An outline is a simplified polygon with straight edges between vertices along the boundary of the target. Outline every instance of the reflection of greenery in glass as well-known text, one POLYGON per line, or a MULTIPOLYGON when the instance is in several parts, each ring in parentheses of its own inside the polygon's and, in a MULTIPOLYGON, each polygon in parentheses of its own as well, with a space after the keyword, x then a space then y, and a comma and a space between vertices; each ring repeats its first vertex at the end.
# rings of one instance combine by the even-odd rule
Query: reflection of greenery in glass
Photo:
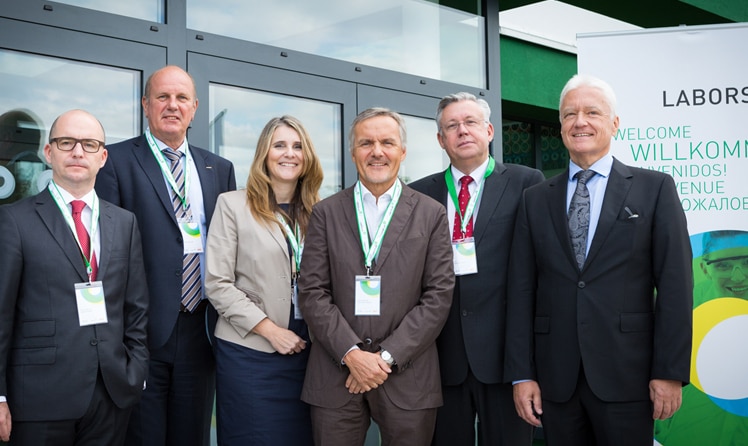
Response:
MULTIPOLYGON (((485 86, 485 19, 479 15, 420 0, 385 0, 352 2, 348 0, 282 0, 273 2, 273 7, 258 8, 256 2, 245 2, 234 0, 187 0, 187 28, 302 52, 481 88, 485 86)), ((474 2, 466 9, 473 9, 474 2)))
POLYGON ((244 189, 256 148, 257 141, 264 126, 272 118, 287 114, 298 118, 309 133, 324 171, 324 179, 320 192, 322 198, 329 196, 341 189, 341 169, 342 165, 341 156, 344 152, 341 137, 341 107, 337 104, 229 86, 211 84, 209 88, 210 102, 210 150, 214 150, 234 163, 238 188, 244 189))

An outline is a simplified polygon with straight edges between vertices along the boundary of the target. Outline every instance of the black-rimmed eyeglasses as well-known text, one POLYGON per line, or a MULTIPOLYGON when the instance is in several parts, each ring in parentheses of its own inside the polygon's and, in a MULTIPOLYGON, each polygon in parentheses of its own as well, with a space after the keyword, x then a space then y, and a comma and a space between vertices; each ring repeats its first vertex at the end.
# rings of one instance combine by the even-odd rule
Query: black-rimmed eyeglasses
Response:
POLYGON ((64 151, 72 151, 79 142, 83 150, 88 153, 95 153, 99 151, 101 147, 105 145, 105 143, 101 141, 93 139, 78 139, 70 137, 59 137, 55 138, 51 138, 49 143, 55 143, 58 149, 64 151))

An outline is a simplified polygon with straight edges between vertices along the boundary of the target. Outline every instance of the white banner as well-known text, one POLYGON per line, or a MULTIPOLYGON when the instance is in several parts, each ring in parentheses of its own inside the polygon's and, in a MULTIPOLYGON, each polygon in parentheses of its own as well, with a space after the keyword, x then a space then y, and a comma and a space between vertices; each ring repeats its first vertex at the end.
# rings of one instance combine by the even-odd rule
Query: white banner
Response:
POLYGON ((670 445, 723 445, 748 444, 748 356, 745 345, 748 340, 748 58, 743 47, 748 40, 748 24, 738 24, 684 27, 604 34, 578 35, 578 72, 596 76, 610 83, 616 93, 620 128, 612 143, 611 154, 626 164, 669 173, 674 179, 687 217, 694 256, 694 327, 691 384, 684 388, 683 406, 672 419, 656 422, 655 443, 670 445))

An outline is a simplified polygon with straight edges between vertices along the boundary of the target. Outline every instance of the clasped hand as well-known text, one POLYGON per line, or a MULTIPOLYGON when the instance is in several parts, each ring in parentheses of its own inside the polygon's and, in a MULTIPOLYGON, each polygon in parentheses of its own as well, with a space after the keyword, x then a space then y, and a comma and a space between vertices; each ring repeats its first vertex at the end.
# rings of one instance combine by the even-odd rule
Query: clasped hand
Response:
POLYGON ((357 394, 364 393, 377 388, 385 382, 392 370, 388 364, 376 353, 365 352, 359 349, 353 349, 345 355, 344 361, 350 372, 345 384, 350 393, 357 394))

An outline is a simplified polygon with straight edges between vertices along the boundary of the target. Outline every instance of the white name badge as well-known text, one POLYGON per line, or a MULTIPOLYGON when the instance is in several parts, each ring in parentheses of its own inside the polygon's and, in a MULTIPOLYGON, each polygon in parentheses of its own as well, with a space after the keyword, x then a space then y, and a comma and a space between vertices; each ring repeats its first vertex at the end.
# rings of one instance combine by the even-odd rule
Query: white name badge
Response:
POLYGON ((381 289, 381 276, 369 276, 361 275, 355 277, 355 316, 380 316, 381 289))
POLYGON ((202 236, 199 223, 198 222, 185 219, 179 219, 178 223, 182 234, 184 250, 184 254, 203 253, 203 247, 202 236))
POLYGON ((475 245, 474 239, 472 237, 454 241, 452 242, 454 270, 456 276, 478 273, 475 245))
POLYGON ((294 307, 294 318, 297 320, 302 320, 303 318, 301 311, 298 304, 298 288, 297 284, 293 283, 295 284, 292 287, 292 300, 294 307))
POLYGON ((103 286, 101 281, 86 283, 79 283, 75 284, 75 292, 80 326, 85 326, 99 324, 108 323, 103 286))

